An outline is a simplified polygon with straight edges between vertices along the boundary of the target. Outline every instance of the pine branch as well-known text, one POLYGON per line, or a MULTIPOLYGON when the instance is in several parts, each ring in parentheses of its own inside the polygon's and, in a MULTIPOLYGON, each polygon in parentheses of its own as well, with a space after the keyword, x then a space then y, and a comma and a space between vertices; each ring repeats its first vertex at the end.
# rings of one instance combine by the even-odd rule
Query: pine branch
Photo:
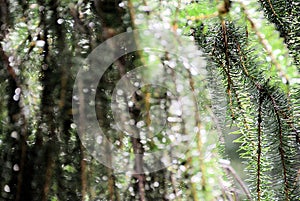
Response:
POLYGON ((262 111, 263 95, 261 91, 259 91, 259 95, 258 112, 258 134, 257 139, 258 137, 257 150, 257 186, 257 200, 260 201, 261 199, 261 162, 262 146, 261 142, 262 138, 262 128, 261 130, 262 124, 261 126, 262 120, 262 111))

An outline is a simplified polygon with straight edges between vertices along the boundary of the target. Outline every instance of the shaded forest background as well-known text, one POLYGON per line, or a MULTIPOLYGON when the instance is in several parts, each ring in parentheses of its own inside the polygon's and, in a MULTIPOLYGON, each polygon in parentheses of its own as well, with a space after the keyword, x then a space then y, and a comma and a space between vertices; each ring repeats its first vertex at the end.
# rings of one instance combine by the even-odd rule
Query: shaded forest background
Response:
MULTIPOLYGON (((32 201, 99 200, 121 201, 126 200, 283 200, 296 201, 300 199, 300 154, 299 144, 300 116, 299 85, 300 9, 298 0, 221 1, 131 0, 126 1, 112 0, 65 0, 0 0, 0 159, 0 200, 32 201), (81 142, 78 134, 80 126, 74 123, 73 115, 81 112, 72 109, 72 101, 79 98, 72 95, 76 76, 85 59, 101 43, 121 33, 155 25, 160 24, 170 31, 189 37, 203 53, 202 57, 207 60, 206 77, 193 74, 192 69, 185 68, 178 61, 177 67, 189 87, 188 91, 196 95, 197 100, 189 100, 195 105, 191 120, 168 111, 174 101, 180 100, 179 96, 170 96, 162 89, 150 90, 146 87, 136 91, 130 113, 135 125, 140 121, 148 128, 155 117, 148 111, 158 105, 173 119, 168 122, 171 130, 182 135, 192 130, 195 137, 181 159, 172 161, 173 165, 154 172, 139 172, 138 168, 143 159, 136 159, 133 165, 134 174, 118 173, 93 158, 81 142), (229 133, 238 134, 233 138, 229 133)), ((151 54, 145 51, 136 51, 122 56, 108 68, 97 86, 95 105, 98 120, 108 139, 120 150, 125 150, 132 155, 162 149, 173 142, 168 133, 158 132, 157 138, 144 143, 142 137, 133 138, 119 131, 116 127, 110 107, 113 91, 118 81, 128 72, 139 66, 151 62, 151 54)), ((172 58, 166 51, 154 61, 160 63, 166 74, 172 75, 172 58)), ((177 88, 180 84, 174 76, 171 83, 177 88)), ((137 37, 137 41, 149 39, 137 37)))

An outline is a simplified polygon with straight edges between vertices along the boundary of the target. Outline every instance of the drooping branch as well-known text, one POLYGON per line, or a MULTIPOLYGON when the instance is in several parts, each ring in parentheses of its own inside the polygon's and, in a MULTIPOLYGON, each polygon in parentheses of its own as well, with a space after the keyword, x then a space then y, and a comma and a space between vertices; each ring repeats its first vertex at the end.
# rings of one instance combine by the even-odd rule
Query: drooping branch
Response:
POLYGON ((260 201, 261 199, 261 169, 262 145, 262 107, 264 96, 264 95, 260 89, 259 94, 258 110, 258 114, 257 123, 258 121, 257 128, 257 185, 256 189, 257 193, 257 200, 260 201))

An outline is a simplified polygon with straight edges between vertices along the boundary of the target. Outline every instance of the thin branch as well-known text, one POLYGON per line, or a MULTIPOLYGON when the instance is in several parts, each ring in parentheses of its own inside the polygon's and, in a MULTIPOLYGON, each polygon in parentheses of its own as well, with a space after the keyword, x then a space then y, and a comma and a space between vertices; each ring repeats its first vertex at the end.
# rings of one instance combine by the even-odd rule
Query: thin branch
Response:
POLYGON ((257 130, 258 128, 257 139, 258 137, 257 142, 258 142, 257 145, 257 185, 256 189, 257 193, 257 200, 260 201, 261 199, 261 163, 262 145, 262 141, 261 143, 262 137, 262 116, 262 111, 263 95, 261 90, 259 90, 259 95, 258 112, 258 120, 257 118, 258 123, 257 130))
MULTIPOLYGON (((230 109, 232 114, 231 115, 232 120, 235 120, 236 118, 233 109, 233 105, 231 97, 231 91, 232 91, 235 97, 237 102, 238 108, 241 111, 243 111, 241 100, 240 100, 238 92, 235 89, 237 88, 234 83, 232 79, 231 80, 231 75, 229 69, 230 69, 229 65, 230 65, 229 59, 230 59, 229 55, 229 51, 227 50, 226 63, 228 65, 227 67, 224 63, 220 63, 227 77, 227 93, 230 99, 230 109)), ((228 40, 225 21, 220 25, 222 25, 223 35, 223 37, 226 36, 226 41, 224 37, 224 40, 225 46, 228 49, 228 40)), ((247 120, 246 115, 245 117, 244 113, 239 114, 242 116, 242 120, 246 130, 248 130, 252 127, 248 124, 250 124, 247 120)), ((254 142, 251 140, 247 141, 254 146, 255 146, 254 142)), ((221 23, 223 21, 222 17, 221 19, 221 23)))
POLYGON ((204 192, 206 192, 206 177, 204 160, 203 155, 203 144, 202 137, 201 133, 202 125, 200 114, 198 108, 198 103, 196 97, 195 86, 194 81, 192 77, 192 74, 187 68, 189 79, 189 84, 193 95, 193 99, 195 110, 195 124, 197 128, 197 133, 196 131, 197 139, 197 146, 199 154, 200 168, 201 174, 201 190, 204 192))
MULTIPOLYGON (((281 26, 284 26, 282 22, 280 17, 278 15, 274 9, 272 2, 269 0, 267 0, 269 6, 273 15, 275 16, 277 21, 278 21, 281 26)), ((260 0, 260 1, 263 5, 265 2, 266 1, 260 0)))
POLYGON ((289 193, 290 190, 288 189, 290 188, 288 183, 287 174, 287 169, 285 159, 286 157, 284 151, 283 137, 282 126, 281 120, 279 116, 278 112, 275 111, 277 121, 279 130, 279 140, 280 142, 279 147, 279 151, 282 167, 283 173, 284 187, 285 197, 286 201, 288 201, 290 200, 289 193))
POLYGON ((230 164, 223 163, 221 164, 223 168, 227 169, 228 171, 239 184, 244 192, 248 199, 251 200, 251 196, 250 192, 248 188, 241 178, 239 176, 234 169, 230 164))
POLYGON ((227 75, 227 91, 226 89, 228 96, 229 100, 229 104, 231 112, 232 119, 235 119, 235 115, 233 109, 233 104, 231 92, 231 84, 232 82, 230 72, 230 61, 228 45, 228 41, 227 30, 226 26, 225 21, 224 19, 221 19, 221 24, 223 37, 224 41, 225 53, 226 67, 227 67, 226 71, 227 75))
POLYGON ((252 17, 247 8, 247 7, 243 1, 239 0, 238 2, 239 2, 242 8, 243 9, 247 19, 250 23, 253 30, 257 36, 260 42, 266 51, 268 55, 271 59, 271 61, 275 66, 278 72, 279 77, 280 77, 284 80, 286 80, 286 85, 289 86, 289 80, 287 76, 284 72, 281 65, 277 60, 272 50, 272 46, 269 43, 267 39, 266 41, 264 34, 260 32, 256 22, 255 21, 252 17))

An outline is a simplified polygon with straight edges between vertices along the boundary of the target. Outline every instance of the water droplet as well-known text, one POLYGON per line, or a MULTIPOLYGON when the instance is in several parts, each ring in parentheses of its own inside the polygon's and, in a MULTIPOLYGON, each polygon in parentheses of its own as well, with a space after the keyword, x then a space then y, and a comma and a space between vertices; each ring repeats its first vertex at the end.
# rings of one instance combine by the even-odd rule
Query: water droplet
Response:
POLYGON ((121 96, 123 95, 123 90, 118 89, 117 92, 118 95, 121 96))
POLYGON ((10 192, 10 187, 7 185, 4 186, 4 191, 8 193, 10 192))
POLYGON ((19 167, 18 164, 15 164, 13 167, 14 172, 15 171, 19 171, 19 167))
POLYGON ((230 165, 230 160, 222 159, 220 159, 219 162, 220 163, 223 165, 230 165))
POLYGON ((102 136, 98 136, 96 139, 96 142, 99 144, 103 143, 102 142, 102 136))
POLYGON ((159 183, 158 182, 154 182, 153 185, 154 187, 158 187, 159 185, 159 183))
POLYGON ((18 139, 18 133, 15 131, 14 130, 11 134, 12 139, 13 138, 18 139))
POLYGON ((58 19, 57 22, 59 24, 61 24, 65 21, 62 19, 58 19))
POLYGON ((75 123, 73 123, 70 125, 72 129, 75 129, 77 127, 75 123))
POLYGON ((39 11, 43 11, 45 8, 44 6, 40 6, 39 9, 39 11))
POLYGON ((143 128, 141 127, 145 126, 145 122, 143 121, 139 121, 139 123, 138 121, 136 125, 137 127, 138 128, 143 128))
POLYGON ((281 61, 284 59, 284 56, 281 55, 277 58, 281 61))
POLYGON ((9 60, 10 63, 13 62, 14 58, 13 56, 10 56, 8 60, 9 60))
POLYGON ((79 100, 78 96, 73 96, 73 99, 77 101, 79 100))
POLYGON ((135 124, 135 120, 134 119, 130 119, 129 121, 129 125, 133 125, 132 126, 135 124))
POLYGON ((49 69, 48 68, 48 66, 49 65, 46 64, 42 65, 42 69, 45 70, 49 69))
POLYGON ((177 198, 176 197, 174 193, 173 193, 169 195, 169 199, 173 200, 173 199, 177 198))
POLYGON ((21 90, 20 88, 16 88, 15 90, 15 94, 18 95, 20 94, 21 90))
POLYGON ((95 23, 94 22, 90 22, 89 25, 89 27, 93 28, 95 25, 95 23))
POLYGON ((194 76, 199 74, 196 68, 195 67, 191 67, 190 70, 191 74, 194 76))
POLYGON ((199 173, 197 174, 193 176, 192 175, 191 182, 193 183, 197 183, 201 181, 201 176, 199 173))
POLYGON ((129 107, 133 107, 134 103, 131 101, 129 101, 128 104, 129 107))
POLYGON ((36 42, 36 46, 39 47, 44 47, 45 43, 45 41, 41 40, 37 40, 36 42))
POLYGON ((186 167, 182 165, 180 165, 179 168, 182 172, 186 171, 186 167))
POLYGON ((19 99, 19 95, 15 94, 13 97, 14 102, 15 101, 18 101, 19 99))
POLYGON ((122 189, 123 185, 121 183, 117 183, 115 184, 117 188, 122 189))
POLYGON ((126 5, 124 4, 126 3, 122 2, 120 4, 119 2, 119 7, 124 7, 126 5))
POLYGON ((172 101, 171 104, 170 109, 171 113, 176 114, 174 115, 181 116, 182 115, 181 106, 179 102, 177 101, 172 101))
POLYGON ((170 60, 168 64, 170 68, 175 68, 176 66, 176 62, 174 60, 170 60))

